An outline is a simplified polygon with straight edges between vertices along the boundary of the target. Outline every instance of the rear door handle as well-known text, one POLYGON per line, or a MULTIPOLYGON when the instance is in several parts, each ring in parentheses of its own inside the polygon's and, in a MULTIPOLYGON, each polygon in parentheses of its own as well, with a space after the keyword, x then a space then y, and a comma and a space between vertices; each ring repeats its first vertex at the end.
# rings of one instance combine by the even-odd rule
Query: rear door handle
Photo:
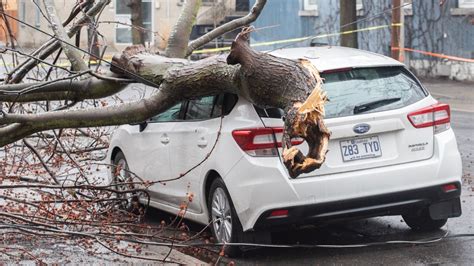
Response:
POLYGON ((197 143, 198 147, 203 148, 204 148, 208 145, 208 141, 203 137, 201 137, 198 141, 197 143))
POLYGON ((167 134, 163 134, 160 138, 161 143, 166 144, 168 144, 170 141, 169 136, 168 138, 167 134))

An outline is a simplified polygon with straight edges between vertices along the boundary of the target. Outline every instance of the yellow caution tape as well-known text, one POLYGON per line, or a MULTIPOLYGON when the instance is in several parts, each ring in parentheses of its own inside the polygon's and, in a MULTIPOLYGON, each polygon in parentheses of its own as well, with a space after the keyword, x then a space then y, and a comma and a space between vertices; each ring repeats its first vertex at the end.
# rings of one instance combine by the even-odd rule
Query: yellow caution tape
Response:
MULTIPOLYGON (((295 42, 299 42, 307 40, 336 36, 349 34, 359 32, 369 31, 382 29, 390 27, 401 27, 404 25, 400 23, 395 23, 397 24, 375 26, 354 30, 326 34, 296 38, 281 40, 257 43, 251 44, 251 47, 267 46, 269 45, 290 43, 295 42)), ((229 46, 227 47, 216 48, 197 50, 192 53, 194 54, 213 53, 225 51, 229 51, 231 47, 229 46)), ((66 62, 62 63, 58 63, 54 65, 56 66, 65 68, 70 66, 70 62, 66 62)), ((113 56, 107 55, 103 58, 109 61, 113 58, 111 57, 113 56)), ((100 61, 91 60, 92 65, 96 64, 100 61)), ((14 66, 10 63, 8 63, 7 66, 14 66)), ((89 62, 85 60, 86 64, 89 62)), ((38 65, 42 65, 44 64, 40 64, 38 65)))
MULTIPOLYGON (((282 44, 295 42, 299 42, 307 40, 314 39, 329 37, 343 35, 359 32, 369 31, 382 29, 390 27, 401 27, 404 25, 401 23, 395 23, 397 24, 375 26, 354 30, 326 34, 296 38, 266 42, 254 43, 249 46, 254 47, 265 46, 277 44, 282 44)), ((229 45, 228 47, 214 48, 198 50, 193 52, 193 54, 212 53, 225 51, 229 51, 231 47, 229 45)))

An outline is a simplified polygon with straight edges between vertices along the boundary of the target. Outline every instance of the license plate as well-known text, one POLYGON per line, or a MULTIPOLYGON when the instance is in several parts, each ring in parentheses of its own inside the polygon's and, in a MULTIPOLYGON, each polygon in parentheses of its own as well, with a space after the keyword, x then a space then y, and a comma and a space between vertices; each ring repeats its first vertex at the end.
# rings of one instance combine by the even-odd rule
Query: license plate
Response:
POLYGON ((378 136, 374 136, 372 137, 360 138, 356 138, 348 140, 340 141, 340 145, 343 161, 345 162, 364 159, 380 157, 382 154, 380 143, 378 136))

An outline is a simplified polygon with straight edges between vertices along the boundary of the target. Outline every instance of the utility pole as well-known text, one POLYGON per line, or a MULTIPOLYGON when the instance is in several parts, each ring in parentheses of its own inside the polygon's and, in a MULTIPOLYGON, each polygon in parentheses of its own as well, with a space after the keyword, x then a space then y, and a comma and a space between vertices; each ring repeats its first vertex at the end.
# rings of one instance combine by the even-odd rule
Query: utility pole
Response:
POLYGON ((403 63, 405 59, 404 52, 404 14, 402 5, 404 0, 392 0, 392 9, 391 46, 391 57, 403 63))
MULTIPOLYGON (((340 0, 340 30, 341 32, 357 30, 357 23, 352 23, 357 20, 357 15, 356 0, 340 0)), ((352 33, 344 34, 341 35, 341 46, 351 47, 354 48, 358 48, 357 31, 352 33)))

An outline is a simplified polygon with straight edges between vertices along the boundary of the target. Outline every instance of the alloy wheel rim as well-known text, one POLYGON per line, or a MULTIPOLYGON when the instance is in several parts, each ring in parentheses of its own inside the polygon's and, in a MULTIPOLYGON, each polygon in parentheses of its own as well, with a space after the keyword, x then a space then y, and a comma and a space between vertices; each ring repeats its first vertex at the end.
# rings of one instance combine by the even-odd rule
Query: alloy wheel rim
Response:
MULTIPOLYGON (((133 185, 127 185, 122 183, 129 182, 130 180, 130 175, 128 171, 128 165, 125 159, 121 159, 116 163, 117 167, 120 167, 120 172, 119 170, 118 175, 115 175, 115 181, 117 189, 118 190, 122 191, 126 190, 133 189, 133 185)), ((126 208, 133 206, 132 205, 133 193, 123 193, 125 194, 121 194, 117 195, 121 198, 124 198, 127 202, 121 201, 120 205, 126 208)))
POLYGON ((211 214, 213 222, 213 227, 217 241, 220 243, 229 243, 231 239, 232 235, 232 221, 230 204, 225 192, 222 188, 218 187, 214 192, 212 199, 211 206, 211 214))

